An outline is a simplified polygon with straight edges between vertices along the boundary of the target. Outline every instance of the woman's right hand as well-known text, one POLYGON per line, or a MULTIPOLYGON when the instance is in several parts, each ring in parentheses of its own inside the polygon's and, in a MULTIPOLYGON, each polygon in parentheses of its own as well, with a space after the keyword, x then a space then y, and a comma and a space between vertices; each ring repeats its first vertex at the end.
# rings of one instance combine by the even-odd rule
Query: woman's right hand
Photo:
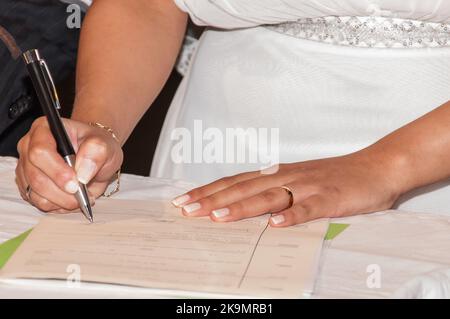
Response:
POLYGON ((19 160, 16 169, 16 181, 23 198, 39 209, 45 212, 59 212, 75 210, 79 207, 74 195, 78 187, 78 181, 87 184, 92 203, 98 197, 102 195, 107 187, 115 176, 123 161, 123 154, 120 144, 106 130, 73 120, 63 119, 65 127, 77 154, 75 169, 71 168, 57 152, 56 143, 52 135, 45 117, 41 117, 34 122, 30 130, 18 143, 19 160), (28 197, 27 190, 28 185, 31 189, 28 197))

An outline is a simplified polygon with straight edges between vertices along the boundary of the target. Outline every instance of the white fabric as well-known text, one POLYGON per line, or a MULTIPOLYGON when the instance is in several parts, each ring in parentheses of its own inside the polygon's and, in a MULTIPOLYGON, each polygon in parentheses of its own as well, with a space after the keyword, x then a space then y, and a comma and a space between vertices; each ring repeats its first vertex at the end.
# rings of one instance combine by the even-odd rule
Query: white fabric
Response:
MULTIPOLYGON (((374 298, 399 297, 400 292, 402 297, 428 296, 432 293, 439 297, 447 297, 441 288, 450 284, 443 279, 435 290, 428 287, 434 287, 435 281, 427 286, 427 291, 425 295, 417 284, 411 286, 411 282, 423 282, 423 276, 450 267, 450 244, 448 232, 450 221, 448 216, 393 211, 334 220, 331 222, 350 223, 349 227, 332 241, 325 242, 322 253, 314 298, 374 298), (379 265, 381 272, 380 288, 370 288, 365 284, 369 275, 368 265, 379 265)), ((41 282, 25 281, 19 285, 10 285, 0 282, 0 298, 117 298, 140 298, 161 296, 157 291, 146 289, 107 285, 83 284, 80 289, 69 288, 62 282, 41 282)), ((36 224, 41 214, 21 199, 14 182, 14 171, 16 160, 9 158, 0 158, 0 243, 27 230, 36 224)), ((192 185, 177 181, 161 180, 124 174, 122 190, 115 197, 127 199, 155 199, 170 198, 192 187, 192 185)))
POLYGON ((223 28, 238 28, 291 21, 301 18, 311 18, 327 16, 365 16, 372 15, 437 22, 450 22, 450 2, 445 0, 356 0, 174 0, 182 10, 190 13, 191 17, 196 24, 213 26, 223 28))
POLYGON ((92 0, 59 0, 62 2, 70 4, 74 4, 79 5, 85 12, 92 3, 92 0))
POLYGON ((408 282, 394 293, 393 297, 403 299, 432 299, 441 298, 450 299, 450 269, 442 269, 440 270, 434 271, 415 278, 408 282))
MULTIPOLYGON (((219 129, 223 133, 229 128, 279 128, 279 162, 296 162, 351 153, 372 144, 384 136, 450 100, 450 48, 416 49, 376 49, 345 47, 299 39, 260 26, 233 30, 208 29, 201 38, 189 70, 178 90, 166 118, 153 162, 151 176, 184 180, 202 184, 221 177, 264 167, 263 163, 224 164, 216 163, 177 163, 171 154, 179 140, 173 140, 171 134, 178 128, 186 128, 196 139, 195 120, 202 120, 203 132, 209 128, 219 129)), ((366 14, 367 4, 378 4, 384 13, 389 9, 394 16, 435 21, 448 21, 450 13, 450 1, 342 1, 210 0, 185 0, 178 2, 197 22, 227 28, 251 26, 263 23, 273 23, 304 16, 366 14)), ((399 208, 412 211, 450 213, 450 187, 448 181, 418 190, 401 198, 399 208)), ((256 150, 247 144, 248 153, 266 150, 256 150)))

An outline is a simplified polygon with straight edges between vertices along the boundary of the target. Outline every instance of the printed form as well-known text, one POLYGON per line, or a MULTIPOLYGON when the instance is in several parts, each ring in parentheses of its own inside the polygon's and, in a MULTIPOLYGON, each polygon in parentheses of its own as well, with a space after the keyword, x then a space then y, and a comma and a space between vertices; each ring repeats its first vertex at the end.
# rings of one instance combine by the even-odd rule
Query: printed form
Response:
POLYGON ((162 201, 135 201, 110 199, 97 202, 95 209, 95 224, 88 224, 80 214, 45 216, 39 223, 0 272, 0 278, 53 279, 66 280, 70 274, 66 271, 71 264, 79 267, 81 281, 126 285, 184 292, 196 292, 242 296, 246 297, 301 298, 312 293, 323 239, 328 227, 328 220, 323 220, 287 228, 273 228, 268 225, 268 215, 231 223, 214 223, 208 218, 189 218, 182 216, 179 210, 162 201))

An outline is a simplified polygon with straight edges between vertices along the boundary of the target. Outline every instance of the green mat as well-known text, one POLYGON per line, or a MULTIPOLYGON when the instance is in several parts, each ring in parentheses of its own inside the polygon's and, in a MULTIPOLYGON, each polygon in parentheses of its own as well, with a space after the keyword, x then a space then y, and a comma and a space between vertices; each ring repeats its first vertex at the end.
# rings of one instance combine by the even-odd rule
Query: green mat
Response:
POLYGON ((329 227, 327 233, 325 236, 325 240, 331 240, 333 239, 346 229, 349 225, 350 226, 349 224, 331 223, 330 222, 329 227))
MULTIPOLYGON (((0 245, 0 269, 3 267, 16 250, 27 237, 32 230, 32 229, 29 230, 14 238, 7 241, 0 245)), ((332 240, 347 228, 349 224, 330 223, 327 233, 325 236, 325 240, 332 240)))
POLYGON ((0 245, 0 269, 3 267, 16 250, 27 237, 32 230, 31 228, 30 230, 29 230, 14 238, 7 241, 0 245))

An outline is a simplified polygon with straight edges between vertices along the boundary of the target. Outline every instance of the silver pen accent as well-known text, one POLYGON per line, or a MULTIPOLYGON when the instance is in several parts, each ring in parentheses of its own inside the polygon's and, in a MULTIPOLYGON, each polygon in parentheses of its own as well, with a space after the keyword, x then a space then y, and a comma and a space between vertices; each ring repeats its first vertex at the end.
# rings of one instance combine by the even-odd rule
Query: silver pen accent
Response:
MULTIPOLYGON (((85 217, 92 223, 94 222, 92 209, 89 201, 89 197, 87 187, 86 185, 79 182, 79 185, 77 193, 75 195, 77 200, 80 205, 80 208, 85 217)), ((75 155, 68 155, 70 156, 65 156, 64 159, 68 165, 72 167, 73 169, 75 166, 75 155)))

